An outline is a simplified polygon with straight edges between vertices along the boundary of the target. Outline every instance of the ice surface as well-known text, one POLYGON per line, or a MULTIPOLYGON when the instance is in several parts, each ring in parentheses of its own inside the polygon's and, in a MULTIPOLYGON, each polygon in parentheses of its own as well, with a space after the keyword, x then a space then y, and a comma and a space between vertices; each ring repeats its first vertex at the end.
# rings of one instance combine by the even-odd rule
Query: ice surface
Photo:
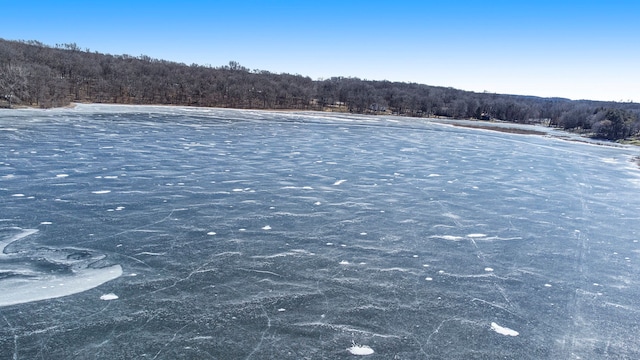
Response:
POLYGON ((371 348, 371 358, 433 359, 472 358, 563 359, 639 358, 640 288, 640 172, 631 160, 640 153, 639 148, 603 146, 555 139, 452 127, 439 120, 318 113, 286 113, 193 108, 80 105, 73 109, 6 109, 0 113, 0 138, 0 304, 0 354, 7 358, 91 358, 348 359, 371 348))

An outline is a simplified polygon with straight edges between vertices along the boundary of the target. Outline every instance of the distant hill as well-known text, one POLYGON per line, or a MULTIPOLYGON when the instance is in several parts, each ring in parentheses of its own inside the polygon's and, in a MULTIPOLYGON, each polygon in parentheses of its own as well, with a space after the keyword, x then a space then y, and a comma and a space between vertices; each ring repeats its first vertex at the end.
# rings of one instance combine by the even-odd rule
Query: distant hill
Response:
POLYGON ((36 41, 12 41, 0 39, 0 107, 22 106, 49 107, 65 106, 72 102, 87 102, 125 104, 166 104, 193 106, 261 109, 283 109, 335 111, 369 114, 391 114, 420 117, 444 117, 470 119, 492 119, 522 123, 543 122, 568 129, 579 129, 599 137, 617 139, 637 135, 640 130, 640 104, 590 101, 572 101, 567 99, 471 92, 451 88, 399 82, 362 80, 357 78, 336 77, 316 81, 302 75, 276 74, 261 70, 250 70, 233 61, 224 66, 216 67, 189 65, 141 56, 103 54, 80 49, 76 44, 59 44, 52 47, 36 41))

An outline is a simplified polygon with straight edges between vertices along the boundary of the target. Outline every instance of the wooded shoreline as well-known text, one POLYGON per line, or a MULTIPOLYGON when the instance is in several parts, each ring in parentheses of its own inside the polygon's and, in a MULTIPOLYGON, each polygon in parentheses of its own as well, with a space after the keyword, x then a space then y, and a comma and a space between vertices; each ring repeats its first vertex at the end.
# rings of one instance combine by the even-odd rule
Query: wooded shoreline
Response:
POLYGON ((596 101, 573 101, 568 99, 472 92, 445 87, 419 84, 337 77, 315 80, 301 75, 277 74, 262 70, 250 70, 233 61, 227 65, 218 67, 183 64, 141 56, 103 54, 80 49, 76 44, 59 44, 53 47, 34 41, 11 41, 0 39, 0 107, 28 106, 42 108, 63 107, 75 102, 139 105, 170 105, 265 110, 316 111, 341 112, 359 114, 458 119, 497 120, 522 124, 544 124, 549 126, 588 134, 593 137, 609 140, 636 138, 640 135, 640 104, 596 101))

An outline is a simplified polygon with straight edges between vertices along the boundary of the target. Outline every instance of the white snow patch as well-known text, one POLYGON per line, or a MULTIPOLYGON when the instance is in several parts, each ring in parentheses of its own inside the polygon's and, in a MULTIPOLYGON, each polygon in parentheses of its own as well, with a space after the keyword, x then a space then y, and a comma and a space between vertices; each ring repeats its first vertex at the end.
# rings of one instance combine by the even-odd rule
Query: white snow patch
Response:
POLYGON ((283 308, 279 308, 278 311, 279 312, 284 312, 287 310, 283 308))
POLYGON ((271 226, 267 225, 263 227, 262 226, 262 230, 270 230, 272 229, 271 226))
POLYGON ((547 283, 543 285, 545 286, 543 287, 552 287, 552 285, 547 283))
POLYGON ((427 281, 431 281, 434 279, 431 277, 426 277, 425 280, 427 281))
POLYGON ((459 236, 447 235, 435 235, 430 237, 435 238, 439 238, 444 240, 453 241, 459 241, 463 239, 463 238, 459 236))
POLYGON ((44 221, 39 224, 44 225, 50 225, 53 223, 48 221, 44 221))
POLYGON ((152 252, 144 251, 136 254, 136 255, 140 255, 157 256, 162 256, 166 255, 166 252, 152 252))
POLYGON ((494 269, 490 267, 486 267, 485 266, 484 271, 489 272, 493 272, 494 270, 494 269))
POLYGON ((208 232, 207 235, 214 236, 212 235, 216 235, 216 232, 210 231, 212 232, 208 232))
POLYGON ((488 236, 486 234, 476 233, 471 233, 473 234, 468 234, 467 237, 472 238, 480 238, 488 236))
POLYGON ((491 329, 496 332, 502 335, 509 336, 518 336, 519 334, 520 333, 512 329, 505 327, 503 327, 492 321, 491 325, 491 329))
POLYGON ((116 294, 112 293, 108 293, 101 296, 100 297, 101 300, 109 301, 110 300, 115 300, 119 298, 116 294))
POLYGON ((362 345, 355 344, 346 350, 353 355, 357 355, 361 356, 370 355, 374 353, 374 350, 370 347, 366 345, 362 345))
POLYGON ((338 264, 343 265, 349 265, 349 262, 345 260, 343 260, 338 264))

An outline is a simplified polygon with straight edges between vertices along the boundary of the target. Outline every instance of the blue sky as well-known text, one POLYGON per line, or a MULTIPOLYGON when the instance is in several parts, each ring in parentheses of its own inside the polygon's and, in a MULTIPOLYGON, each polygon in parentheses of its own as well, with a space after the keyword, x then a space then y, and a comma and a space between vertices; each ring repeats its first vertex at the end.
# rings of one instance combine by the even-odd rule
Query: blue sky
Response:
POLYGON ((223 1, 120 1, 22 1, 0 0, 3 15, 0 24, 0 37, 9 40, 37 40, 49 45, 74 42, 83 49, 113 54, 146 55, 156 58, 186 63, 219 66, 233 60, 248 68, 305 75, 314 79, 341 76, 375 80, 401 81, 453 87, 465 90, 567 98, 640 102, 640 0, 572 1, 481 1, 431 0, 361 1, 269 1, 247 0, 223 1))

